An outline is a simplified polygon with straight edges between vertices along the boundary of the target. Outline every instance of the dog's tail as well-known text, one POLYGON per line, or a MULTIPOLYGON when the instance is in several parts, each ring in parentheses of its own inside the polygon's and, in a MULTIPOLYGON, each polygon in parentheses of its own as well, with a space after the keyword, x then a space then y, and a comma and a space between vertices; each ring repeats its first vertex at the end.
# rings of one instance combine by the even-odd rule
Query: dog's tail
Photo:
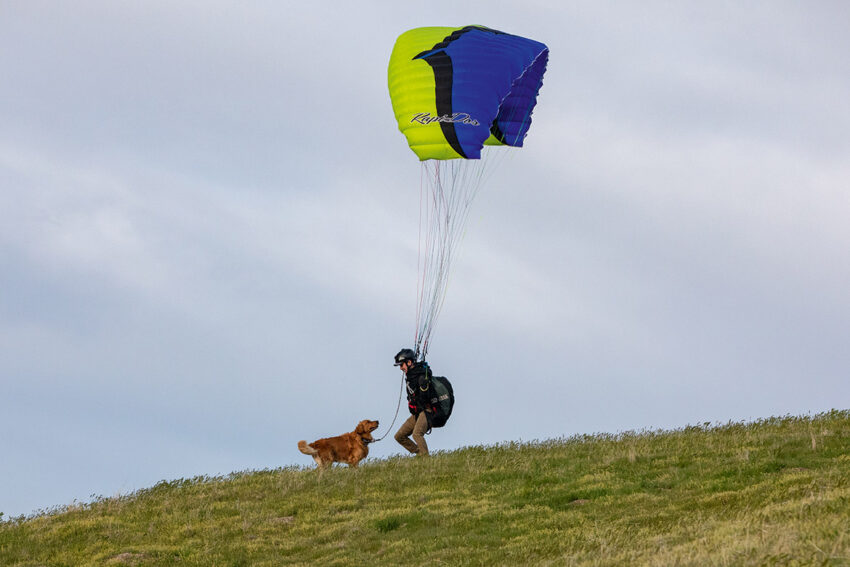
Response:
POLYGON ((304 440, 298 441, 298 447, 299 451, 305 454, 310 455, 317 455, 319 451, 309 446, 304 440))

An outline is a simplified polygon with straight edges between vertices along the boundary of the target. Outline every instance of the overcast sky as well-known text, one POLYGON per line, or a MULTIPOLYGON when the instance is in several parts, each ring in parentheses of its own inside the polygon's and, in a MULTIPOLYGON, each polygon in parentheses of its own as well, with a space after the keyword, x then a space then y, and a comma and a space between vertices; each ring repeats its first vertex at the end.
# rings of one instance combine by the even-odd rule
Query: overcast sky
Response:
MULTIPOLYGON (((386 86, 386 66, 396 36, 414 26, 483 24, 546 43, 552 52, 526 147, 510 154, 477 197, 428 357, 434 370, 452 379, 458 401, 450 423, 427 438, 433 450, 589 433, 676 427, 850 408, 850 38, 850 4, 843 2, 482 2, 380 3, 104 1, 54 2, 0 1, 0 511, 8 516, 142 489, 162 480, 313 463, 295 444, 350 431, 361 418, 380 419, 384 435, 395 413, 401 377, 391 358, 414 337, 420 165, 395 124, 386 86)), ((378 459, 402 452, 390 436, 370 449, 378 459)))

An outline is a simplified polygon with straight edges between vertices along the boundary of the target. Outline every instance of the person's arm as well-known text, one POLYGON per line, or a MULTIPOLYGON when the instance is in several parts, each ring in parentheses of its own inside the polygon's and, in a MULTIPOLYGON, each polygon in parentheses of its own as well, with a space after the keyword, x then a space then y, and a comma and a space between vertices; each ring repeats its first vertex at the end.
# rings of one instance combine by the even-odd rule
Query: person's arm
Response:
POLYGON ((418 380, 417 403, 423 411, 430 411, 431 407, 430 395, 431 383, 431 372, 429 366, 424 366, 421 372, 418 376, 418 380))

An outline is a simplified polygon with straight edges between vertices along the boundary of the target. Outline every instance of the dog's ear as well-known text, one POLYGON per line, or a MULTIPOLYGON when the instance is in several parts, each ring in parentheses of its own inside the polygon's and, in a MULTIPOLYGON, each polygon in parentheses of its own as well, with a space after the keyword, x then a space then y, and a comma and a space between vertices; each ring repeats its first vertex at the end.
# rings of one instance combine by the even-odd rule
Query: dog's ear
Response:
POLYGON ((365 421, 360 421, 362 422, 359 422, 355 429, 355 433, 359 434, 366 433, 365 421))

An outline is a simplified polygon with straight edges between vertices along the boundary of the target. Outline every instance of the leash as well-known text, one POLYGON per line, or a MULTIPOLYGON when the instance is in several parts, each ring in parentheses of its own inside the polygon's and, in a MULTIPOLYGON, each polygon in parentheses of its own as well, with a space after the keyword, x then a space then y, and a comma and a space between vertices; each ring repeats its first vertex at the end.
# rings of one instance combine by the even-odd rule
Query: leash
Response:
POLYGON ((375 442, 383 440, 392 430, 394 424, 397 418, 400 409, 404 388, 405 378, 402 372, 401 386, 399 395, 399 399, 394 417, 390 426, 387 432, 381 437, 372 441, 375 442))

